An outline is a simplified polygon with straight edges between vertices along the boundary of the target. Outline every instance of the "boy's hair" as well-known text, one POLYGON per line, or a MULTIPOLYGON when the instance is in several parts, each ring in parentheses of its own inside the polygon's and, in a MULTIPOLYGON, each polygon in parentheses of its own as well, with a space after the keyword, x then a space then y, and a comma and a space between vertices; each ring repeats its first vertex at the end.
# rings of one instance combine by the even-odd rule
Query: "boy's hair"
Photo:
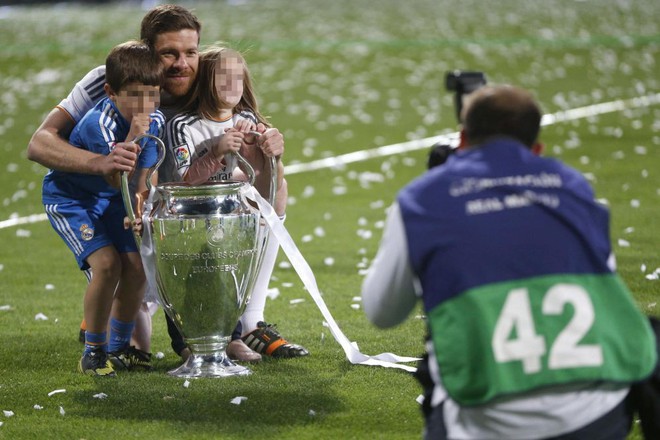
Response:
POLYGON ((180 31, 187 29, 195 30, 199 37, 201 30, 201 24, 195 15, 187 9, 178 5, 167 4, 157 6, 149 11, 144 17, 141 23, 141 28, 140 39, 153 49, 157 36, 163 33, 180 31))
POLYGON ((116 93, 120 91, 127 85, 131 83, 139 83, 152 86, 160 86, 163 78, 163 69, 159 60, 151 49, 144 43, 137 41, 128 41, 114 47, 106 58, 106 82, 111 88, 116 93))
POLYGON ((239 103, 234 107, 234 112, 250 111, 256 116, 257 120, 265 125, 270 126, 265 117, 259 113, 257 100, 253 88, 250 74, 246 63, 243 57, 238 51, 226 47, 214 46, 208 48, 201 52, 197 78, 185 110, 197 113, 203 117, 208 118, 215 114, 223 101, 218 95, 216 88, 216 71, 219 61, 224 58, 231 57, 239 60, 243 66, 243 93, 239 103))
POLYGON ((530 93, 517 87, 503 85, 501 86, 486 86, 472 93, 468 98, 468 102, 463 113, 463 124, 466 135, 471 145, 475 145, 485 142, 490 138, 503 136, 513 138, 531 148, 537 140, 540 131, 541 111, 538 105, 530 93))

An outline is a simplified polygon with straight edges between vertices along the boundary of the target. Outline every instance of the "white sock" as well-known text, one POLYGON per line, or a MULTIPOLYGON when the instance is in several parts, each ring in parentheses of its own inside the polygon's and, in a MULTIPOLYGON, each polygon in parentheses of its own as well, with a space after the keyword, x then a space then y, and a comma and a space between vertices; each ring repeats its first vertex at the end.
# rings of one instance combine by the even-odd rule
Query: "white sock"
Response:
POLYGON ((244 312, 240 319, 242 327, 242 337, 257 328, 257 323, 264 320, 264 312, 267 296, 267 291, 279 250, 279 244, 276 238, 271 234, 267 243, 261 267, 254 285, 252 294, 244 312))

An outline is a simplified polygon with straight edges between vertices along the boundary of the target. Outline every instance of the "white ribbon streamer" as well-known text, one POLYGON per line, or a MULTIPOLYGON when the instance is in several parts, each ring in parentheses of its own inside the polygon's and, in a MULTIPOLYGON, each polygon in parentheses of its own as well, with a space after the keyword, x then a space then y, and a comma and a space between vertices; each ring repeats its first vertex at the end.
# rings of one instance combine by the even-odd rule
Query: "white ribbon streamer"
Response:
POLYGON ((257 204, 263 217, 309 293, 324 317, 333 336, 343 349, 347 358, 352 364, 371 365, 393 368, 397 368, 412 372, 417 368, 406 365, 400 365, 399 362, 412 362, 420 359, 412 357, 403 357, 389 352, 371 356, 361 353, 354 344, 350 342, 340 329, 321 296, 313 272, 295 244, 292 238, 270 204, 251 186, 247 186, 242 192, 248 198, 257 204))

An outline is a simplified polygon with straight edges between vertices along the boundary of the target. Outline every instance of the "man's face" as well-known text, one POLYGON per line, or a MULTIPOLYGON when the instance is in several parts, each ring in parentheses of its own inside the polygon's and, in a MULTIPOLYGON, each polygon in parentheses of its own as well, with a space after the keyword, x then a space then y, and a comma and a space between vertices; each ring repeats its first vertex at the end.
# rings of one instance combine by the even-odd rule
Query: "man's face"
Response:
POLYGON ((127 85, 119 92, 114 95, 114 101, 119 111, 126 120, 130 122, 134 115, 143 114, 151 114, 158 108, 160 101, 160 88, 157 86, 151 86, 138 83, 132 83, 127 85))
POLYGON ((232 108, 238 104, 243 94, 243 63, 238 57, 230 55, 221 59, 216 66, 215 81, 216 92, 219 97, 232 108))
POLYGON ((154 48, 161 62, 164 67, 165 77, 163 85, 163 89, 173 97, 178 98, 184 96, 190 89, 196 76, 199 62, 199 53, 198 49, 199 35, 195 30, 189 29, 159 34, 155 40, 154 48))

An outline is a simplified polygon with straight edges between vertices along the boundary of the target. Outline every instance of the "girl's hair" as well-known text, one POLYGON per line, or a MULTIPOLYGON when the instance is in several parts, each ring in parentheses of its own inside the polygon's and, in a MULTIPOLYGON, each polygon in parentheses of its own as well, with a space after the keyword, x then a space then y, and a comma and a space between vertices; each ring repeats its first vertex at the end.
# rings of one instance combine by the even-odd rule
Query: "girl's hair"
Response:
POLYGON ((150 48, 144 43, 137 41, 128 41, 114 47, 106 58, 106 81, 114 92, 119 92, 127 85, 135 82, 152 86, 160 86, 163 78, 163 69, 159 60, 150 48))
POLYGON ((233 58, 239 60, 243 66, 243 93, 239 102, 234 108, 234 112, 249 111, 253 113, 259 122, 269 127, 270 125, 264 116, 259 113, 257 99, 253 88, 250 74, 246 62, 240 53, 230 48, 219 46, 214 46, 206 49, 200 53, 199 66, 196 81, 185 106, 184 111, 198 114, 205 118, 209 118, 216 114, 219 107, 224 104, 216 89, 216 72, 219 62, 224 58, 233 58))

